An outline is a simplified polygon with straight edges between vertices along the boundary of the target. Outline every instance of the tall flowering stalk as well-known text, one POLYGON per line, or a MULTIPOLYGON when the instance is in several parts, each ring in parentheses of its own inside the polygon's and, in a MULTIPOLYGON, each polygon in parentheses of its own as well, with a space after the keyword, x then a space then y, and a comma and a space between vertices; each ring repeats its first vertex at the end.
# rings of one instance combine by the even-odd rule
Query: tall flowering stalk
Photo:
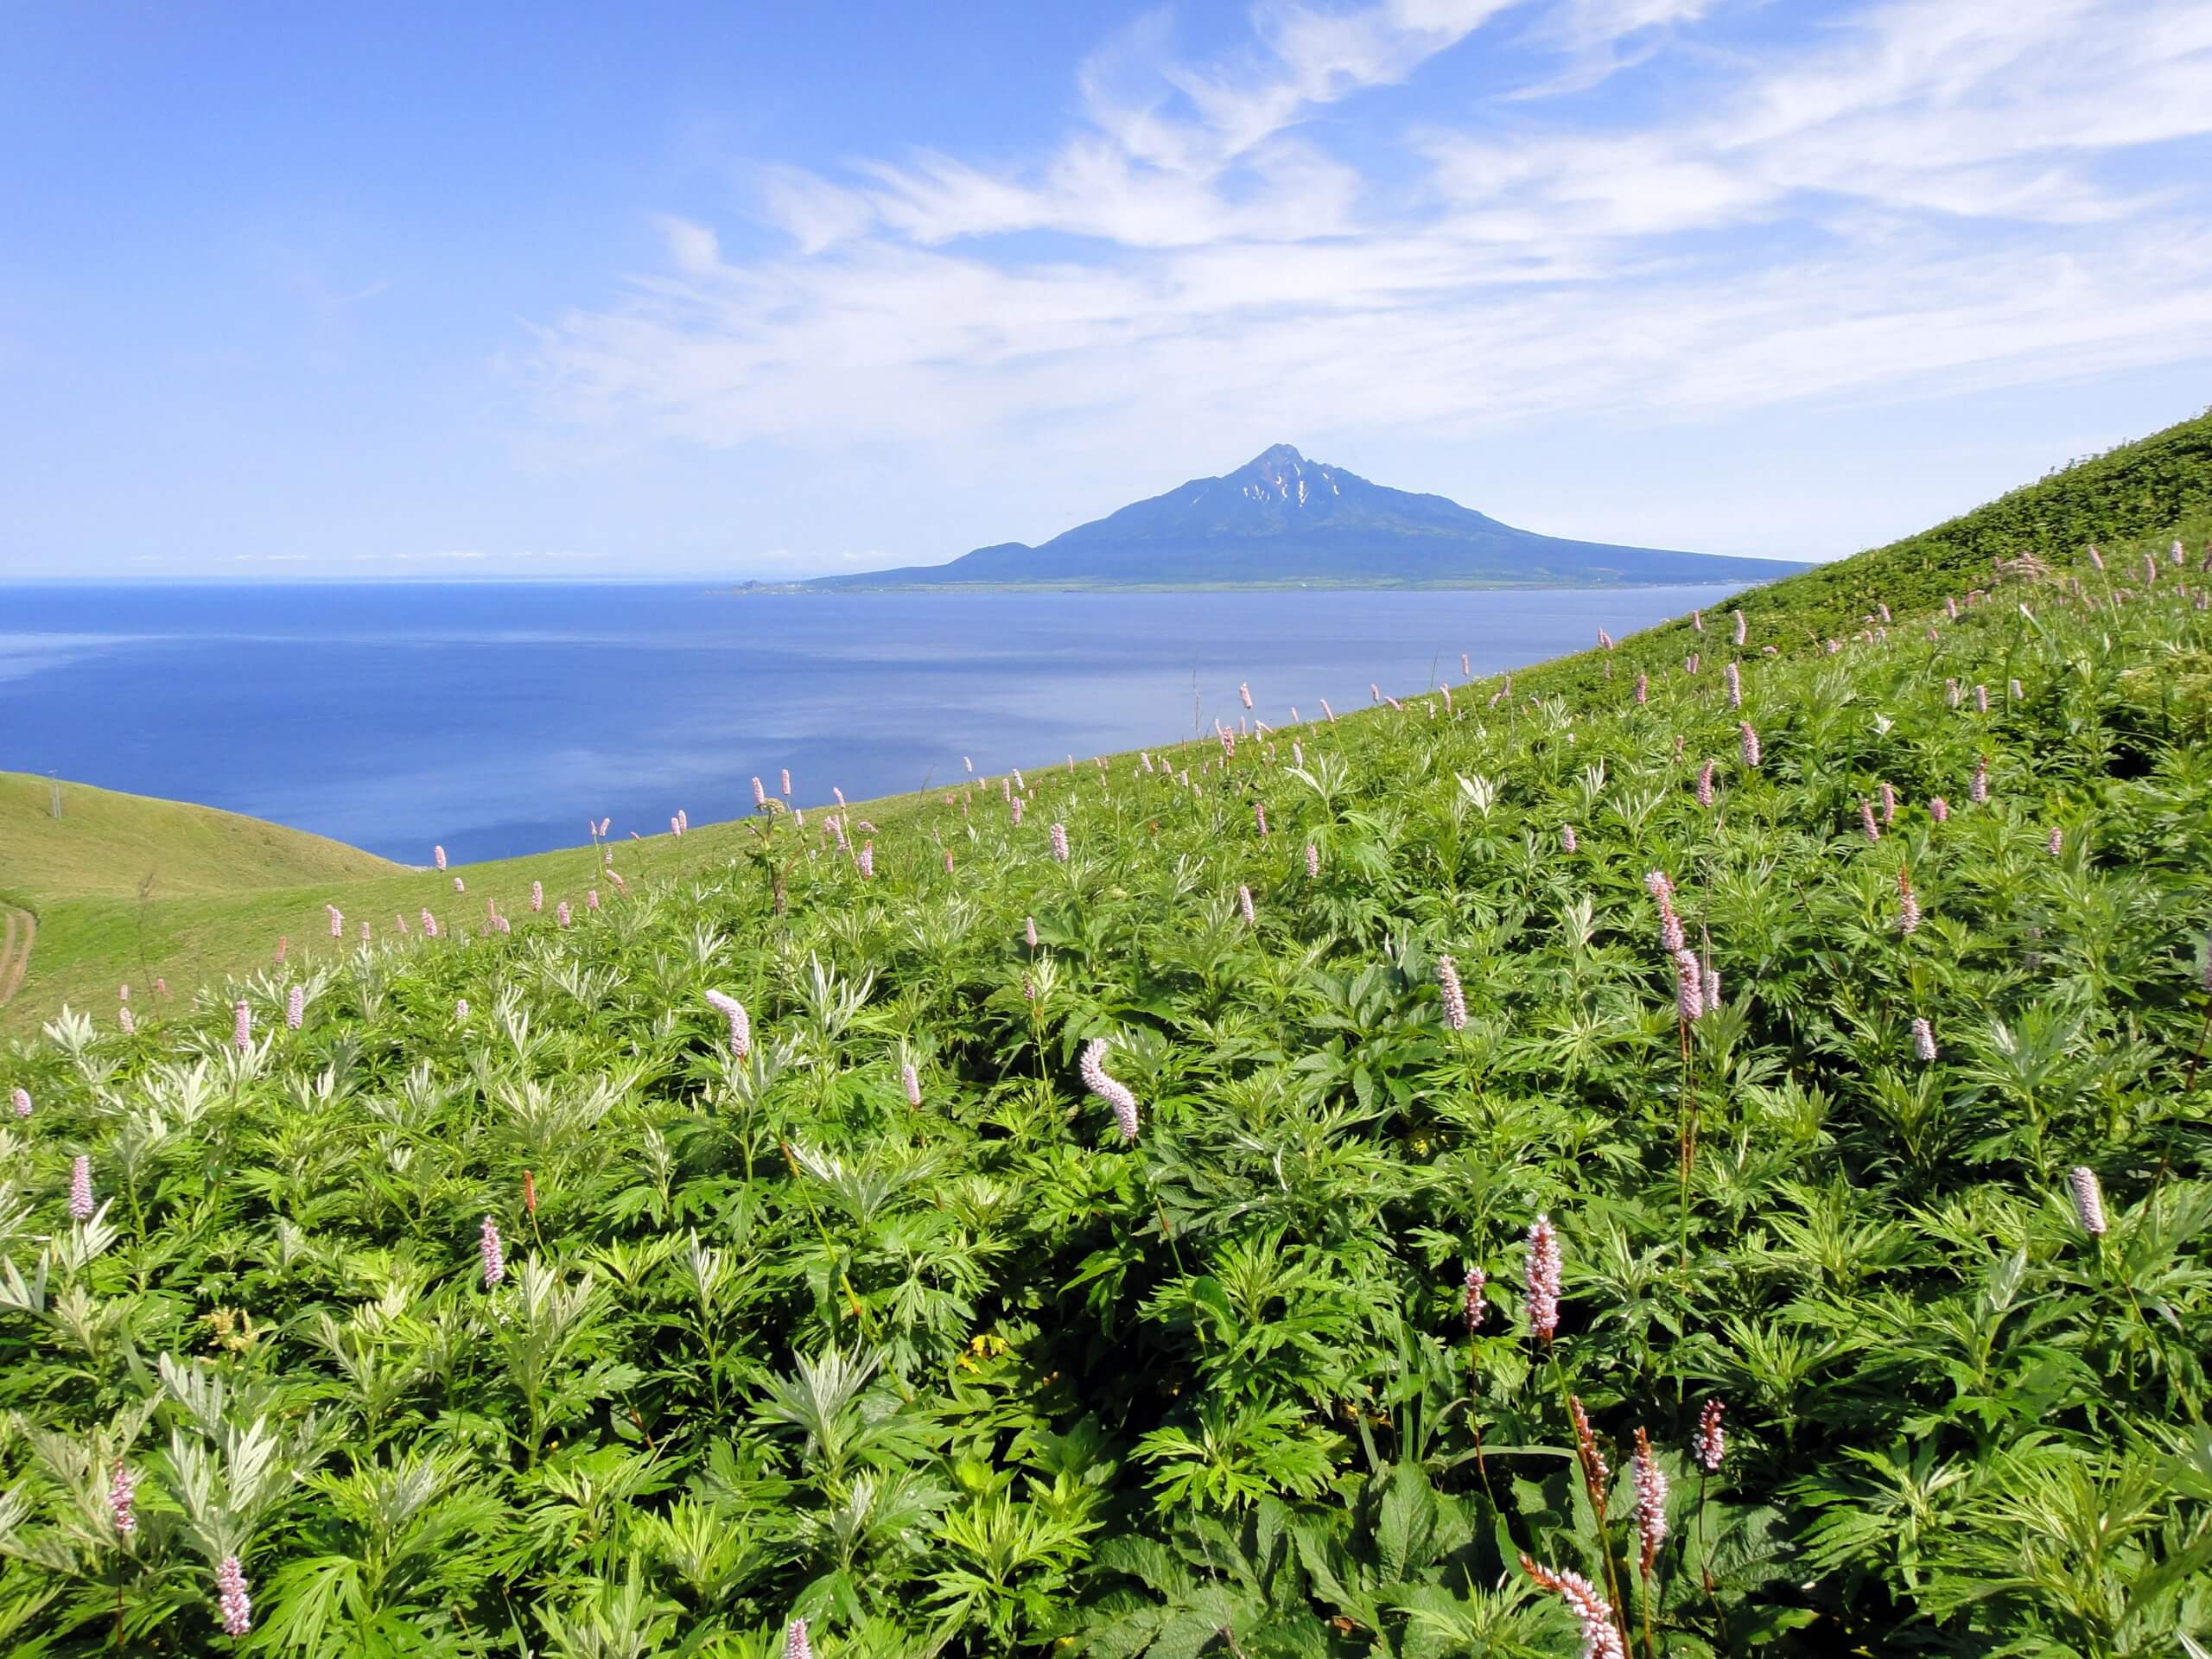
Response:
POLYGON ((31 1116, 33 1112, 33 1103, 31 1096, 26 1088, 17 1086, 12 1090, 10 1097, 14 1116, 19 1119, 26 1119, 31 1116))
POLYGON ((1725 1404, 1718 1396, 1707 1399, 1701 1409, 1694 1447, 1694 1457, 1700 1469, 1705 1476, 1719 1475, 1722 1469, 1726 1453, 1726 1440, 1723 1424, 1725 1404))
POLYGON ((1636 1447, 1631 1472, 1636 1496, 1634 1521, 1640 1544, 1640 1573, 1649 1581, 1668 1530, 1666 1508, 1669 1483, 1658 1465, 1645 1429, 1639 1426, 1636 1432, 1636 1447))
POLYGON ((1740 709, 1742 705, 1742 690, 1740 671, 1738 664, 1732 661, 1726 665, 1724 671, 1724 682, 1728 706, 1732 709, 1740 709))
POLYGON ((1946 823, 1949 815, 1949 810, 1947 800, 1942 796, 1931 798, 1929 804, 1929 811, 1932 821, 1938 824, 1946 823))
POLYGON ((1988 756, 1979 755, 1969 790, 1970 800, 1976 804, 1986 804, 1989 796, 1988 776, 1988 756))
POLYGON ((1917 931, 1922 920, 1922 910, 1911 885, 1909 872, 1901 867, 1897 878, 1899 894, 1899 911, 1897 926, 1901 934, 1909 936, 1917 931))
POLYGON ((910 1062, 902 1066, 902 1084, 905 1095, 910 1107, 919 1108, 922 1104, 922 1088, 917 1068, 910 1062))
POLYGON ((304 990, 302 986, 295 983, 288 992, 286 1007, 286 1023, 288 1029, 297 1031, 302 1027, 304 1007, 304 990))
POLYGON ((1468 1335, 1471 1337, 1483 1323, 1486 1311, 1486 1274, 1479 1266, 1470 1266, 1463 1277, 1461 1309, 1464 1325, 1468 1335))
POLYGON ((738 1000, 719 990, 710 988, 702 994, 709 1006, 724 1017, 727 1023, 728 1048, 733 1058, 741 1060, 746 1058, 750 1048, 750 1026, 747 1011, 738 1000))
POLYGON ((1453 959, 1448 955, 1440 955, 1436 960, 1436 971, 1446 1026, 1455 1032, 1464 1029, 1469 1019, 1462 986, 1453 959))
POLYGON ((1078 1070, 1088 1091, 1110 1106, 1125 1144, 1137 1139, 1140 1125, 1139 1105, 1131 1090, 1106 1073, 1103 1064, 1109 1045, 1106 1038, 1093 1039, 1084 1048, 1078 1070))
POLYGON ((1714 785, 1715 762, 1709 759, 1701 765, 1696 785, 1696 798, 1700 808, 1710 809, 1714 802, 1714 785))
POLYGON ((1858 803, 1859 812, 1863 833, 1869 844, 1878 844, 1881 837, 1872 805, 1862 797, 1858 803))
POLYGON ((2063 851, 2063 835, 2061 827, 2054 826, 2050 830, 2047 841, 2047 852, 2050 856, 2055 858, 2061 856, 2063 851))
POLYGON ((127 1540, 137 1529, 135 1510, 135 1497, 137 1478, 129 1468, 124 1459, 119 1456, 114 1459, 107 1500, 111 1524, 118 1538, 127 1540))
POLYGON ((1561 1598, 1580 1624, 1582 1640, 1581 1659, 1627 1659, 1624 1641, 1615 1622, 1614 1609, 1595 1586, 1573 1570, 1547 1568, 1523 1554, 1519 1560, 1524 1573, 1539 1586, 1561 1598))
POLYGON ((1989 712, 1989 695, 1986 684, 1978 683, 1972 689, 1977 713, 1986 715, 1989 712))
POLYGON ((244 1052, 251 1047, 251 1012, 248 1003, 242 1000, 234 1004, 232 1044, 236 1052, 244 1052))
POLYGON ((505 1268, 500 1234, 494 1220, 487 1214, 482 1218, 480 1235, 480 1255, 482 1283, 486 1291, 495 1287, 505 1278, 505 1268))
POLYGON ((1749 721, 1739 722, 1739 736, 1742 760, 1746 768, 1758 769, 1761 764, 1762 753, 1759 735, 1749 721))
MULTIPOLYGON (((780 769, 779 777, 780 794, 787 798, 791 792, 791 773, 787 767, 780 769)), ((972 765, 969 769, 972 773, 972 765)))
POLYGON ((1572 823, 1562 827, 1560 836, 1561 851, 1571 856, 1579 851, 1579 842, 1575 830, 1572 823))
POLYGON ((1057 821, 1050 826, 1049 835, 1052 854, 1057 863, 1066 864, 1069 860, 1068 837, 1064 823, 1057 821))
POLYGON ((135 1019, 127 1003, 120 1007, 118 1014, 118 1026, 123 1033, 127 1036, 135 1034, 135 1019))
POLYGON ((815 1659, 809 1637, 807 1619, 797 1618, 788 1624, 782 1659, 815 1659))
POLYGON ((420 913, 419 919, 422 931, 425 938, 435 938, 439 937, 439 925, 432 912, 424 907, 420 913))
POLYGON ((1268 838, 1268 829, 1264 803, 1255 801, 1253 810, 1257 837, 1263 842, 1268 838))
POLYGON ((1255 925, 1255 909, 1249 885, 1240 884, 1237 895, 1240 912, 1244 922, 1248 926, 1255 925))
POLYGON ((1646 706, 1648 702, 1649 680, 1647 673, 1639 672, 1636 678, 1634 688, 1634 701, 1637 707, 1646 706))
POLYGON ((556 906, 556 923, 559 928, 567 929, 572 925, 572 913, 570 905, 565 900, 562 900, 556 906))
POLYGON ((1308 842, 1305 849, 1305 863, 1308 879, 1317 879, 1320 871, 1320 855, 1317 843, 1308 842))
POLYGON ((251 1628, 251 1603, 241 1563, 237 1554, 228 1554, 218 1567, 215 1580, 224 1633, 235 1638, 249 1634, 251 1628))
POLYGON ((1526 1271, 1528 1312, 1531 1331, 1548 1344, 1554 1338, 1557 1329, 1562 1274, 1561 1251, 1555 1230, 1545 1214, 1538 1215, 1529 1233, 1526 1271))
POLYGON ((1238 691, 1243 707, 1248 710, 1253 709, 1255 706, 1248 683, 1240 683, 1238 691))
POLYGON ((1881 804, 1882 824, 1889 825, 1894 823, 1897 807, 1897 797, 1893 788, 1886 780, 1878 784, 1878 791, 1881 804))
POLYGON ((1955 709, 1961 707, 1964 693, 1957 678, 1946 678, 1946 696, 1948 706, 1955 709))
POLYGON ((1704 998, 1700 969, 1696 955, 1684 947, 1675 953, 1677 980, 1678 1017, 1685 1027, 1695 1022, 1704 1013, 1704 998))
POLYGON ((2101 1238, 2108 1230, 2099 1179, 2095 1173, 2087 1166, 2075 1166, 2069 1172, 2069 1183, 2077 1219, 2084 1232, 2094 1238, 2101 1238))
POLYGON ((543 906, 543 895, 542 883, 534 880, 531 885, 530 896, 530 909, 534 913, 541 912, 543 906))
POLYGON ((444 872, 448 867, 448 861, 445 850, 442 845, 434 846, 434 867, 440 872, 444 872))
POLYGON ((68 1211, 73 1221, 82 1222, 89 1220, 94 1212, 95 1207, 91 1175, 90 1155, 79 1154, 73 1160, 68 1211))
POLYGON ((338 938, 342 937, 344 918, 336 906, 326 905, 328 924, 329 937, 338 938))
POLYGON ((1936 1059, 1938 1052, 1937 1046, 1933 1037, 1931 1022, 1925 1017, 1916 1017, 1911 1022, 1911 1033, 1916 1058, 1923 1063, 1931 1063, 1936 1059))
POLYGON ((753 775, 750 780, 755 810, 765 808, 767 798, 766 789, 762 780, 758 775, 753 775))

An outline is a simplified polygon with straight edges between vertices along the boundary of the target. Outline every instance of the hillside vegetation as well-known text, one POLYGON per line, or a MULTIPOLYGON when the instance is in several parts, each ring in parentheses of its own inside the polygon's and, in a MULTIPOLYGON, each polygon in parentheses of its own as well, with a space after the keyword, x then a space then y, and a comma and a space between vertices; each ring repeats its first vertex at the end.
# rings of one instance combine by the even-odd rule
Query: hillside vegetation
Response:
POLYGON ((1750 595, 1740 648, 1726 611, 1571 662, 1318 723, 976 784, 888 812, 764 819, 647 849, 562 854, 569 912, 511 894, 522 867, 376 879, 447 925, 340 941, 169 1012, 67 1016, 0 1058, 0 1643, 20 1654, 1090 1656, 1118 1659, 1771 1653, 2171 1654, 2212 1641, 2212 1434, 2202 1420, 2212 1291, 2212 1130, 2199 1070, 2212 991, 2212 624, 2198 553, 2104 531, 2103 564, 2012 563, 1922 594, 1929 553, 1859 616, 1811 626, 1849 588, 1750 595))

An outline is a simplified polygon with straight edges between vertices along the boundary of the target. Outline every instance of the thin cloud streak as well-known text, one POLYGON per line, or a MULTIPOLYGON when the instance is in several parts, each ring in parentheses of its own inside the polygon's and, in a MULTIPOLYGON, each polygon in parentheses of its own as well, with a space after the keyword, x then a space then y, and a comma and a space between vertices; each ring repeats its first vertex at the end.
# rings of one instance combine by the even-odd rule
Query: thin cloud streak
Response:
POLYGON ((1786 48, 1705 49, 1696 37, 1722 10, 1700 0, 1572 0, 1525 22, 1526 8, 1401 0, 1350 12, 1265 7, 1253 15, 1251 50, 1216 62, 1176 60, 1162 19, 1147 19, 1075 70, 1084 122, 1027 165, 998 168, 939 154, 861 162, 842 180, 781 166, 760 173, 760 213, 790 238, 788 251, 732 261, 710 226, 664 216, 665 268, 633 276, 613 303, 575 308, 537 329, 531 380, 542 417, 555 429, 621 429, 713 448, 763 440, 836 453, 861 442, 978 445, 988 462, 1217 427, 1474 434, 1543 418, 1641 410, 1719 415, 1804 399, 2032 385, 2212 353, 2212 211, 2185 165, 2212 132, 2212 12, 2184 0, 2034 0, 1872 7, 1786 48), (1643 100, 1597 118, 1569 96, 1580 65, 1649 55, 1694 95, 1643 100), (1390 123, 1388 88, 1466 62, 1509 77, 1449 122, 1390 123), (1331 110, 1382 123, 1389 143, 1347 154, 1331 110))

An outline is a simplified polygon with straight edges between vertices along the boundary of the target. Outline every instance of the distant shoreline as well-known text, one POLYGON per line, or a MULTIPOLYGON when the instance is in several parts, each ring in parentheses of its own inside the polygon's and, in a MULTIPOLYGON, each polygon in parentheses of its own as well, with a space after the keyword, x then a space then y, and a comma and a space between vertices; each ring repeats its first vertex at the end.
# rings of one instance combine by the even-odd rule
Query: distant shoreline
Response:
POLYGON ((1151 583, 1058 582, 1026 583, 969 582, 870 585, 842 578, 835 588, 817 585, 814 581, 744 583, 711 588, 709 592, 740 596, 801 594, 820 597, 895 594, 1173 594, 1255 592, 1596 592, 1680 588, 1748 589, 1784 578, 1770 576, 1741 581, 1627 581, 1613 582, 1558 581, 1517 582, 1438 581, 1342 580, 1151 583))

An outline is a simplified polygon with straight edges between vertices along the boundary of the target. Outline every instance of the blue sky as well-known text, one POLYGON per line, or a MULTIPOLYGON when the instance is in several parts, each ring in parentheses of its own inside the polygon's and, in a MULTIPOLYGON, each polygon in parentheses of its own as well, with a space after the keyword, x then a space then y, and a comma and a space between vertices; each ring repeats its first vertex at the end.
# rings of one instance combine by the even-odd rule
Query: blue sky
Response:
POLYGON ((1542 531, 1723 552, 1823 557, 1897 535, 2212 403, 2212 8, 2197 0, 1942 0, 1885 5, 1678 0, 1382 0, 1382 4, 1044 8, 1027 3, 937 7, 10 7, 0 20, 0 576, 779 575, 936 560, 1001 539, 1033 540, 1285 442, 1389 485, 1432 491, 1542 531))

